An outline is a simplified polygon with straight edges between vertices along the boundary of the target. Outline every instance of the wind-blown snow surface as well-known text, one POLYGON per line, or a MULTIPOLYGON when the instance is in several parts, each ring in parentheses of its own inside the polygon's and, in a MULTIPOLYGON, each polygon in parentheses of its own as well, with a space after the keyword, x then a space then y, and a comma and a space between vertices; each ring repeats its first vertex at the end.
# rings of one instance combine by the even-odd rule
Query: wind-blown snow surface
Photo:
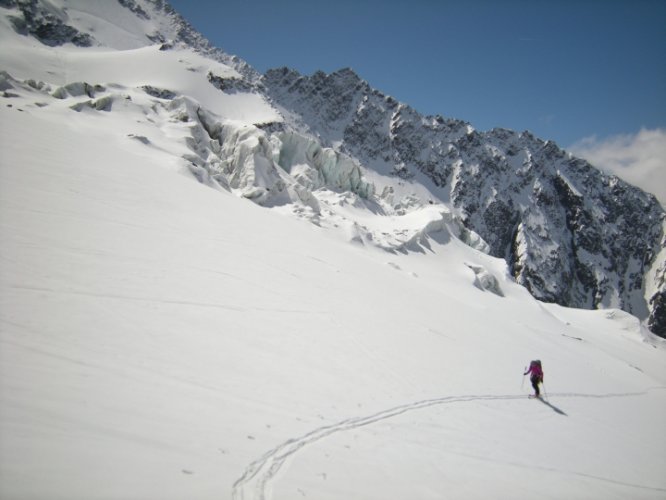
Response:
POLYGON ((3 498, 372 498, 393 499, 416 498, 663 498, 665 494, 666 438, 661 430, 666 404, 664 350, 657 340, 646 341, 635 318, 620 312, 574 311, 538 303, 505 276, 504 264, 451 238, 431 240, 427 252, 393 255, 338 241, 323 230, 285 217, 194 181, 169 154, 111 136, 98 121, 111 117, 73 113, 65 124, 63 110, 16 105, 2 108, 1 223, 2 253, 0 419, 0 493, 3 498), (528 382, 521 386, 522 368, 534 356, 544 360, 549 404, 527 399, 528 382), (475 274, 465 263, 484 266, 498 276, 504 298, 474 287, 475 274))
MULTIPOLYGON (((159 51, 157 46, 123 50, 48 48, 28 39, 3 38, 3 95, 0 108, 0 498, 318 499, 617 498, 665 498, 666 355, 663 341, 642 330, 637 319, 618 310, 582 311, 538 303, 509 277, 505 263, 469 246, 484 247, 472 234, 463 233, 444 206, 386 213, 360 198, 331 189, 316 192, 324 213, 320 227, 284 216, 290 205, 264 209, 223 189, 213 189, 195 180, 184 158, 196 148, 198 104, 219 115, 244 146, 238 155, 265 147, 250 124, 275 119, 275 110, 252 93, 223 94, 206 84, 208 70, 232 76, 235 69, 186 50, 159 51), (544 363, 548 401, 528 400, 529 382, 522 377, 523 366, 538 356, 544 363), (188 97, 164 100, 141 90, 147 84, 188 97), (363 243, 371 236, 380 246, 408 246, 412 251, 390 253, 363 243)), ((252 194, 230 185, 234 194, 252 194)))

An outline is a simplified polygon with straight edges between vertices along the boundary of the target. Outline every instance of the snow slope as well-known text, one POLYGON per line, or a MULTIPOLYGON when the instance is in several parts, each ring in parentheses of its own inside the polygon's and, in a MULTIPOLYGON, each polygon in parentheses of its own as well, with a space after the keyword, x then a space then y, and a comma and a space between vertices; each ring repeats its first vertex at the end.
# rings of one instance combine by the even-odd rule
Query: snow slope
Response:
POLYGON ((275 109, 252 93, 223 94, 205 84, 210 68, 232 75, 233 67, 182 48, 164 52, 156 46, 110 49, 53 48, 3 33, 2 67, 0 113, 0 499, 126 499, 133 498, 314 499, 665 498, 666 436, 661 430, 666 412, 666 358, 664 342, 645 331, 637 319, 619 310, 583 311, 539 303, 509 277, 505 263, 482 252, 483 242, 462 231, 444 205, 390 212, 356 195, 321 187, 316 194, 323 207, 318 226, 283 215, 308 206, 286 203, 269 210, 247 201, 243 187, 225 186, 195 168, 198 132, 197 110, 203 106, 237 136, 245 128, 245 153, 263 145, 254 122, 275 120, 275 109), (537 356, 544 362, 547 401, 528 400, 529 382, 521 376, 526 363, 537 356), (141 88, 146 84, 187 96, 171 99, 154 97, 141 88))

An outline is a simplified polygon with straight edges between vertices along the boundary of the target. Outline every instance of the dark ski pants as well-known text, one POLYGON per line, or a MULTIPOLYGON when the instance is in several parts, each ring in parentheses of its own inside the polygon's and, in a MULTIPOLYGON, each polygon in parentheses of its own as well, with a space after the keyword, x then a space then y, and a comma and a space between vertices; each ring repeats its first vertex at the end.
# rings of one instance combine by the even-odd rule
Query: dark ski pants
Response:
POLYGON ((540 397, 540 393, 539 384, 541 381, 539 377, 531 377, 531 382, 533 387, 535 391, 535 395, 540 397))

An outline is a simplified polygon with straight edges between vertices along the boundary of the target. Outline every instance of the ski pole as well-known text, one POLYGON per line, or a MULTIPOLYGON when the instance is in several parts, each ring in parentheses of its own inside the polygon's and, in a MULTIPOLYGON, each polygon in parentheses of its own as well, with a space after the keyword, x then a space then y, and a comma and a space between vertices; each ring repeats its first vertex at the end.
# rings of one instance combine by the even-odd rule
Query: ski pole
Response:
POLYGON ((540 383, 542 384, 542 389, 543 387, 544 395, 547 402, 549 400, 547 392, 545 387, 545 383, 544 382, 540 383))
POLYGON ((524 373, 522 378, 521 387, 521 392, 522 392, 524 385, 524 383, 527 369, 525 366, 524 373))

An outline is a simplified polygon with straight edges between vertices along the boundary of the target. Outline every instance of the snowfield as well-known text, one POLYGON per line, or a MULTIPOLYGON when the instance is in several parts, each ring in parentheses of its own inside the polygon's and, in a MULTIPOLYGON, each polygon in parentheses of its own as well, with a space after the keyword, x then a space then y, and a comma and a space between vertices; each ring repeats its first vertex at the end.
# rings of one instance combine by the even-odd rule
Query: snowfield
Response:
POLYGON ((666 499, 666 342, 646 332, 637 318, 618 310, 584 311, 540 303, 510 278, 504 261, 487 256, 477 236, 463 231, 446 205, 424 206, 388 213, 382 205, 328 185, 314 190, 320 213, 305 203, 252 204, 243 188, 219 183, 192 165, 195 110, 200 106, 236 132, 245 128, 254 147, 264 147, 253 124, 279 119, 271 105, 253 93, 224 94, 206 82, 207 71, 230 72, 234 69, 185 49, 162 52, 155 46, 117 50, 44 47, 30 38, 14 36, 5 25, 1 41, 0 154, 0 499, 132 499, 327 500, 530 499, 666 499), (530 359, 544 362, 546 399, 528 399, 531 384, 522 374, 530 359), (154 85, 189 97, 171 100, 147 95, 142 85, 154 85), (56 98, 54 91, 73 81, 105 86, 90 98, 81 84, 56 98), (55 55, 67 63, 56 67, 55 55))

